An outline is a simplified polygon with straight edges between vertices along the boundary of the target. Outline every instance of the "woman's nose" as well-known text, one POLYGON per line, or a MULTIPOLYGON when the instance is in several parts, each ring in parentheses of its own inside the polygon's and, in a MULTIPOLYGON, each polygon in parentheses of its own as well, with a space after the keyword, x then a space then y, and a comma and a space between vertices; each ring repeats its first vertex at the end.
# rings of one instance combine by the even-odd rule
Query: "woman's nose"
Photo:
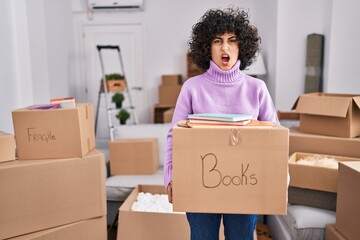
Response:
POLYGON ((229 47, 228 43, 223 43, 222 48, 224 50, 228 50, 229 48, 229 47))

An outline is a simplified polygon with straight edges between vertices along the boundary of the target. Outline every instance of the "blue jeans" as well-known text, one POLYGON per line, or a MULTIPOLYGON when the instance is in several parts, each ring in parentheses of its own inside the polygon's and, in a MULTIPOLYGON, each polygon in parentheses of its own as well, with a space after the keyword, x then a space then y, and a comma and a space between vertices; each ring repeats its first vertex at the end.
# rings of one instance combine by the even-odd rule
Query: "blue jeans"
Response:
POLYGON ((226 240, 253 240, 253 235, 257 220, 258 215, 243 214, 219 214, 197 213, 186 213, 188 221, 190 226, 191 236, 191 240, 219 240, 219 230, 222 216, 223 218, 224 232, 226 240))

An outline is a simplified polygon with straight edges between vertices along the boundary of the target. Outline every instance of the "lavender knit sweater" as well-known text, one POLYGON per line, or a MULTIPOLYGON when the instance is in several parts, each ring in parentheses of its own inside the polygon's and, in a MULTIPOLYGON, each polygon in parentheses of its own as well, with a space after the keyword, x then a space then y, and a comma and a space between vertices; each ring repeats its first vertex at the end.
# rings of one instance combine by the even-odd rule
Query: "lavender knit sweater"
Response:
MULTIPOLYGON (((265 121, 272 121, 277 124, 279 124, 276 111, 270 95, 264 82, 260 80, 247 75, 239 69, 240 65, 240 60, 235 64, 232 69, 225 71, 221 70, 215 63, 211 61, 209 69, 204 74, 193 77, 185 81, 183 85, 177 101, 171 125, 173 127, 178 121, 187 119, 188 114, 197 113, 220 113, 243 114, 248 114, 252 115, 254 119, 265 121)), ((172 179, 172 128, 168 131, 166 151, 164 162, 164 184, 166 188, 172 179)))

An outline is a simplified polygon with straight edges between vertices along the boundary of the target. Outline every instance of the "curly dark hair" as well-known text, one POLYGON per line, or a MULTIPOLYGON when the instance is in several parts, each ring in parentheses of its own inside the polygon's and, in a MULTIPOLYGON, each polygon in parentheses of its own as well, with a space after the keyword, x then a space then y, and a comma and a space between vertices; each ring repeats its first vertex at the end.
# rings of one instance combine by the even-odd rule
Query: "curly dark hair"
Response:
POLYGON ((258 35, 258 29, 254 26, 250 25, 248 12, 241 10, 238 8, 227 8, 223 10, 217 9, 210 9, 203 15, 199 22, 192 27, 192 34, 188 42, 189 48, 189 54, 191 62, 195 64, 200 68, 204 70, 208 69, 210 65, 211 55, 211 43, 214 38, 227 32, 236 34, 239 46, 239 54, 238 58, 241 62, 240 66, 240 70, 243 70, 252 64, 256 53, 260 50, 259 46, 261 42, 261 39, 258 35))

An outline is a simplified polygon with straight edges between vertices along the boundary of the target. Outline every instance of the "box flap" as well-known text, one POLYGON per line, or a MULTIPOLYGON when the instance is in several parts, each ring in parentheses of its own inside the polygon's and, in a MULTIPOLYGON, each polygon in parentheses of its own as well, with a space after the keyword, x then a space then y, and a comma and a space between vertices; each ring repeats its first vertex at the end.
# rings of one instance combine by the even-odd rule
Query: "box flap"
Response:
POLYGON ((307 114, 327 116, 338 117, 346 117, 352 98, 350 97, 346 97, 338 95, 324 94, 316 93, 318 94, 307 94, 300 96, 294 106, 296 108, 296 112, 303 114, 307 114))
POLYGON ((353 99, 355 103, 359 109, 360 111, 360 96, 356 96, 358 97, 354 97, 353 99))

